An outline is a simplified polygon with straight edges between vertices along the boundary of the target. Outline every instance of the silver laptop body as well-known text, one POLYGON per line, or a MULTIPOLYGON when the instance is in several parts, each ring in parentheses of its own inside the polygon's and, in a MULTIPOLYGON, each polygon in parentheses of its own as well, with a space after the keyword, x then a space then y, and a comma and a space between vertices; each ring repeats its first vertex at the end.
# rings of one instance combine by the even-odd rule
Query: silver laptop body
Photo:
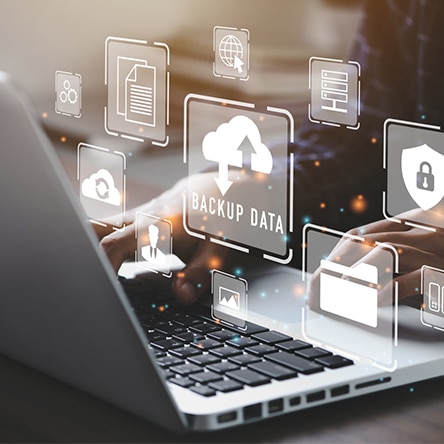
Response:
MULTIPOLYGON (((382 370, 364 361, 348 367, 281 381, 206 398, 165 381, 124 293, 104 254, 100 249, 95 236, 49 141, 37 122, 30 103, 5 74, 1 74, 0 83, 0 202, 2 210, 0 241, 2 255, 1 270, 0 352, 12 358, 162 426, 178 432, 189 430, 215 430, 352 397, 442 375, 444 365, 442 332, 421 326, 419 311, 403 304, 399 308, 399 342, 394 352, 398 368, 392 372, 382 370)), ((302 335, 301 312, 304 301, 293 297, 292 288, 300 279, 300 272, 276 265, 267 274, 261 273, 250 278, 250 320, 297 337, 302 335), (265 301, 259 297, 260 292, 277 288, 280 295, 279 304, 265 301)))

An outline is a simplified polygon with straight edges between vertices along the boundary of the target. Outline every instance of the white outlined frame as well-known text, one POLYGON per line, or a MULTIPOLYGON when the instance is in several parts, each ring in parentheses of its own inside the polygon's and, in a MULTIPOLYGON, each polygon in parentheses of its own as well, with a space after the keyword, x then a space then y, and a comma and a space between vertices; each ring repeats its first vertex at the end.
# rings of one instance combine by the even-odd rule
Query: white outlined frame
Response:
POLYGON ((239 28, 220 26, 215 26, 213 29, 213 49, 215 59, 216 57, 216 30, 220 29, 228 31, 239 31, 247 33, 247 49, 246 47, 247 54, 246 63, 246 67, 248 74, 246 77, 242 78, 237 76, 233 76, 221 74, 216 73, 216 61, 213 62, 213 75, 216 77, 241 80, 242 81, 247 81, 249 78, 249 65, 250 43, 250 33, 248 29, 243 28, 239 28))
MULTIPOLYGON (((307 243, 307 232, 311 229, 324 232, 336 236, 345 237, 361 243, 365 243, 365 237, 354 235, 311 223, 309 223, 303 226, 302 255, 302 278, 303 282, 307 282, 307 259, 306 255, 308 250, 307 243)), ((399 317, 398 308, 399 295, 398 288, 398 282, 394 280, 393 321, 393 346, 398 347, 398 321, 399 317)), ((395 274, 399 273, 399 257, 397 249, 390 244, 383 242, 375 242, 375 247, 382 247, 393 252, 394 263, 393 272, 395 274)), ((302 307, 302 334, 305 339, 314 342, 318 342, 307 334, 307 326, 305 321, 307 307, 302 307)), ((334 351, 347 356, 357 361, 362 361, 363 357, 335 347, 327 346, 327 347, 334 351)), ((394 358, 392 367, 388 367, 378 362, 372 362, 373 366, 389 372, 395 371, 397 367, 397 360, 394 358)), ((320 346, 326 346, 323 343, 319 343, 320 346)))
MULTIPOLYGON (((249 110, 255 110, 255 105, 251 103, 219 98, 191 93, 184 98, 184 124, 183 147, 183 163, 187 165, 188 159, 187 153, 188 135, 188 101, 192 99, 198 99, 217 104, 225 104, 243 107, 249 110)), ((294 227, 293 209, 294 201, 294 154, 290 152, 289 173, 289 189, 288 228, 288 232, 292 234, 294 227)), ((270 112, 280 113, 287 117, 290 125, 289 132, 289 142, 294 144, 294 119, 292 115, 288 110, 284 109, 267 106, 266 110, 270 112)), ((187 202, 186 193, 183 196, 183 225, 185 232, 189 235, 204 240, 208 236, 188 229, 187 220, 187 202)), ((210 236, 210 242, 249 254, 250 249, 230 242, 210 236)), ((289 264, 293 258, 293 249, 289 247, 287 256, 283 258, 271 255, 267 253, 263 253, 263 258, 284 265, 289 264)))
MULTIPOLYGON (((126 157, 124 153, 119 151, 113 151, 109 149, 81 142, 77 145, 77 181, 80 182, 80 151, 82 147, 85 147, 112 154, 120 156, 123 160, 123 171, 122 182, 123 188, 121 193, 122 199, 122 219, 124 222, 124 217, 126 213, 126 157)), ((104 227, 108 227, 107 223, 90 218, 91 223, 104 227)), ((122 226, 119 227, 112 225, 111 226, 114 231, 123 231, 127 225, 123 222, 122 226)))
POLYGON ((55 89, 56 97, 54 107, 55 107, 55 111, 57 114, 78 118, 82 117, 81 116, 82 100, 81 102, 82 96, 81 92, 82 88, 82 77, 81 75, 77 73, 67 72, 59 70, 58 69, 55 73, 55 89), (59 92, 57 89, 57 78, 58 74, 61 74, 73 76, 77 77, 79 80, 79 89, 78 93, 79 109, 79 113, 77 114, 68 113, 59 111, 57 108, 57 102, 58 100, 57 95, 59 92))
MULTIPOLYGON (((311 91, 312 87, 311 80, 312 75, 311 66, 313 60, 317 60, 333 62, 351 64, 357 66, 358 72, 357 97, 357 116, 359 120, 361 109, 360 111, 361 92, 360 94, 361 86, 361 67, 359 63, 355 61, 346 61, 338 59, 325 58, 312 56, 309 60, 309 90, 311 91)), ((319 120, 312 118, 311 113, 311 104, 309 101, 308 106, 308 119, 313 123, 318 123, 323 124, 328 126, 339 127, 344 126, 348 129, 357 130, 360 128, 360 121, 357 122, 356 126, 343 125, 337 123, 319 120)))
MULTIPOLYGON (((145 142, 150 140, 153 146, 166 147, 169 143, 169 137, 168 134, 163 142, 149 139, 149 137, 139 137, 123 132, 119 132, 108 129, 107 120, 108 106, 104 106, 104 126, 105 132, 109 135, 139 142, 145 142)), ((161 42, 153 42, 153 46, 165 48, 166 54, 166 92, 165 103, 166 109, 165 124, 168 128, 170 115, 169 105, 170 99, 170 72, 168 68, 170 65, 170 50, 168 44, 161 42)), ((105 39, 105 86, 108 86, 108 43, 111 41, 117 41, 126 43, 130 43, 142 45, 149 45, 148 40, 140 40, 110 36, 105 39)))
MULTIPOLYGON (((387 171, 388 175, 387 167, 388 147, 387 140, 388 126, 392 123, 406 126, 440 131, 441 126, 420 123, 390 118, 389 118, 384 121, 383 130, 383 169, 387 171)), ((390 221, 402 224, 403 223, 409 226, 422 229, 426 231, 435 232, 437 231, 436 228, 416 223, 411 221, 398 219, 387 214, 386 208, 387 200, 387 192, 383 190, 382 201, 382 211, 384 218, 390 221)))
MULTIPOLYGON (((248 282, 244 279, 219 270, 213 269, 211 272, 211 293, 214 297, 214 274, 216 273, 231 279, 242 282, 245 287, 245 316, 242 320, 245 322, 245 326, 240 326, 235 324, 216 316, 214 312, 214 299, 211 305, 211 315, 214 320, 228 326, 245 332, 248 328, 247 324, 248 318, 248 282)), ((218 299, 219 297, 219 291, 218 293, 218 299)))
MULTIPOLYGON (((439 269, 431 266, 423 265, 421 268, 421 292, 424 296, 425 295, 424 286, 425 285, 424 280, 424 273, 426 269, 427 269, 441 273, 444 275, 444 270, 439 269)), ((426 327, 435 329, 444 332, 444 328, 431 324, 425 321, 424 316, 424 306, 426 302, 424 301, 420 308, 420 318, 421 324, 425 326, 426 327)), ((440 295, 441 301, 444 302, 444 289, 441 295, 440 293, 440 295)), ((444 306, 440 309, 443 310, 444 306)), ((444 313, 444 311, 441 312, 444 313)))
POLYGON ((136 263, 140 268, 145 270, 149 270, 157 274, 160 274, 165 277, 170 278, 172 277, 173 273, 171 269, 171 258, 169 258, 168 266, 169 270, 168 272, 163 272, 155 268, 156 267, 142 266, 140 263, 140 258, 138 257, 139 241, 138 243, 139 223, 139 216, 150 218, 162 223, 169 225, 169 231, 170 235, 169 244, 169 249, 172 254, 173 230, 173 225, 170 220, 160 218, 143 212, 136 212, 136 225, 135 236, 137 243, 137 249, 135 252, 135 259, 136 263))

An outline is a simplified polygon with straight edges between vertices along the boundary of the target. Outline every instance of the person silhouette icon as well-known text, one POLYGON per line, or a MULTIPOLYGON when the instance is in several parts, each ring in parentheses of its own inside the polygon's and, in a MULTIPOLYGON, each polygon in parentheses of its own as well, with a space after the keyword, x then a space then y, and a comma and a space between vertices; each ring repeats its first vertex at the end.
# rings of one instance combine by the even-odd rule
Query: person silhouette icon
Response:
POLYGON ((162 265, 166 263, 166 257, 164 253, 157 247, 159 236, 159 229, 155 224, 150 224, 148 228, 149 244, 141 248, 141 253, 143 258, 148 262, 155 265, 162 265))

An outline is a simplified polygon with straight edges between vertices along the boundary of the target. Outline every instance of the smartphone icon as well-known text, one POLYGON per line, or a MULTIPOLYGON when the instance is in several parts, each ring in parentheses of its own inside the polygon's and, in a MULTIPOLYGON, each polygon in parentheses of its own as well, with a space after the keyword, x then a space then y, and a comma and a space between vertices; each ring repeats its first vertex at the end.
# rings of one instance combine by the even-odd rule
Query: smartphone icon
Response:
POLYGON ((429 308, 431 311, 438 312, 440 311, 440 297, 441 289, 440 287, 437 283, 431 282, 429 284, 429 308))

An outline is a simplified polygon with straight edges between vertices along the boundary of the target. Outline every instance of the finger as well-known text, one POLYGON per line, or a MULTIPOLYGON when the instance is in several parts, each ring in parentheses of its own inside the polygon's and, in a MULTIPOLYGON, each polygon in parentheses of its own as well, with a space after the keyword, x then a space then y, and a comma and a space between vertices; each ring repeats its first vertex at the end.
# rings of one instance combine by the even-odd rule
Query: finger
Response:
POLYGON ((192 257, 181 271, 177 273, 173 281, 173 292, 175 296, 181 303, 190 304, 194 302, 207 291, 210 286, 211 280, 211 269, 221 269, 226 255, 226 250, 217 245, 208 241, 201 244, 197 249, 192 257))
POLYGON ((135 224, 131 224, 123 230, 113 232, 102 239, 100 243, 109 259, 114 270, 117 272, 124 261, 128 259, 133 259, 137 248, 137 241, 135 235, 135 224))
MULTIPOLYGON (((394 282, 397 282, 398 288, 398 298, 402 299, 409 296, 417 295, 421 293, 421 269, 417 269, 409 273, 404 274, 394 278, 394 282)), ((380 305, 392 304, 394 299, 394 287, 392 281, 383 287, 379 293, 379 297, 378 297, 380 305)))

